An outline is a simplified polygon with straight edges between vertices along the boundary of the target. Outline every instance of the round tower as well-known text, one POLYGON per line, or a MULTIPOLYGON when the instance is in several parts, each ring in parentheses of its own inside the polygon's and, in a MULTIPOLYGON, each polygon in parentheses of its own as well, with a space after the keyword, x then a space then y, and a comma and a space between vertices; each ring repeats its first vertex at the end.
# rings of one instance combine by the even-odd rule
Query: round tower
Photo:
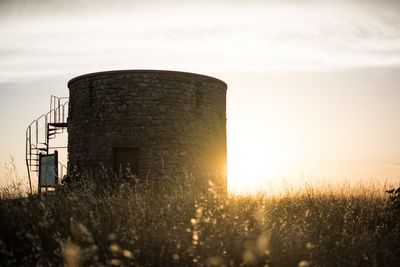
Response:
POLYGON ((226 83, 216 78, 193 73, 158 70, 120 70, 87 74, 74 78, 68 82, 70 93, 68 123, 68 140, 69 170, 76 168, 81 172, 89 172, 96 178, 101 167, 116 173, 124 172, 127 168, 141 180, 183 179, 189 175, 203 183, 211 178, 226 191, 226 83))

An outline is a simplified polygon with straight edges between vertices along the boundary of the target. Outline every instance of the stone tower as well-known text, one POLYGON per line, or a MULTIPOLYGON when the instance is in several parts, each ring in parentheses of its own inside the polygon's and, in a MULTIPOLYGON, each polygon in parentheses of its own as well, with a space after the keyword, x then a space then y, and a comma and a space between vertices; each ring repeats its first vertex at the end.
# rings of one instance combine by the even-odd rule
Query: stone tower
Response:
POLYGON ((119 70, 87 74, 74 78, 67 83, 70 91, 68 126, 68 138, 69 170, 76 168, 81 172, 90 172, 94 177, 99 174, 100 165, 115 172, 124 171, 127 165, 139 179, 157 180, 174 179, 183 179, 189 175, 203 184, 211 178, 226 191, 226 96, 227 84, 219 79, 203 75, 191 73, 159 70, 119 70))

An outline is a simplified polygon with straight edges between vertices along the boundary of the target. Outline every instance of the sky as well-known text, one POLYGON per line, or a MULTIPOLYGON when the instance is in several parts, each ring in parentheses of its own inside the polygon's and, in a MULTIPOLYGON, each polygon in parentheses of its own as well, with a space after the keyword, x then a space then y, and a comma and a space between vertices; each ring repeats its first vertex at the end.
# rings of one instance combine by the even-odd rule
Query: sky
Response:
MULTIPOLYGON (((24 160, 25 129, 30 122, 49 109, 50 95, 68 96, 67 81, 73 77, 90 72, 120 69, 164 69, 201 73, 222 79, 228 84, 227 101, 228 156, 228 186, 231 191, 247 191, 261 190, 268 184, 284 184, 294 185, 317 180, 333 182, 358 181, 400 182, 400 1, 311 1, 263 1, 259 0, 203 1, 123 1, 89 0, 74 1, 0 0, 0 163, 10 165, 10 155, 15 161, 18 180, 27 182, 24 160)), ((7 184, 11 179, 6 166, 0 170, 1 184, 7 184)))

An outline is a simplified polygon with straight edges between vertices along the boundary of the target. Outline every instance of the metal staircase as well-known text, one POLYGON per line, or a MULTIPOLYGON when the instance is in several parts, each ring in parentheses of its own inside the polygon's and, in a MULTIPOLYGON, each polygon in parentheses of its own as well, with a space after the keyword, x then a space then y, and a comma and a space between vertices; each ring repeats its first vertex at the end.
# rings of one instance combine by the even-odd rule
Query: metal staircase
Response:
MULTIPOLYGON (((32 186, 32 177, 34 174, 39 172, 39 154, 45 155, 49 154, 49 151, 59 148, 66 148, 65 146, 61 147, 50 146, 49 143, 51 139, 55 139, 56 135, 65 131, 67 127, 68 107, 68 97, 58 97, 52 95, 50 101, 50 111, 40 116, 29 125, 26 130, 26 152, 25 157, 26 163, 31 194, 33 193, 32 186)), ((64 163, 58 162, 58 169, 62 178, 65 173, 66 175, 67 168, 64 163)))

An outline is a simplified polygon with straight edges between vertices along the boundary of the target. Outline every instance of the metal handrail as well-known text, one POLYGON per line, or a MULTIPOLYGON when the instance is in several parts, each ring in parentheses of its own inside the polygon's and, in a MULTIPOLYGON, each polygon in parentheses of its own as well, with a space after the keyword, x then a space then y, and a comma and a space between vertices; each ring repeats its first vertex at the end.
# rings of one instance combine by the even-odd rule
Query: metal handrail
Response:
MULTIPOLYGON (((49 138, 48 127, 49 123, 64 123, 67 121, 66 118, 68 114, 68 107, 69 101, 62 102, 63 99, 68 99, 68 97, 58 97, 51 94, 50 103, 50 109, 48 112, 41 115, 36 119, 31 122, 28 126, 26 130, 26 136, 25 159, 27 168, 30 190, 31 194, 33 193, 31 177, 31 172, 39 170, 33 170, 32 166, 36 166, 34 160, 38 165, 39 154, 39 150, 43 150, 42 152, 48 153, 49 145, 49 138), (41 139, 40 136, 39 125, 43 123, 44 119, 44 123, 45 133, 41 139), (45 148, 40 148, 39 144, 45 145, 45 148), (39 142, 43 139, 43 143, 39 142)), ((63 167, 67 168, 64 164, 60 163, 63 167)))

